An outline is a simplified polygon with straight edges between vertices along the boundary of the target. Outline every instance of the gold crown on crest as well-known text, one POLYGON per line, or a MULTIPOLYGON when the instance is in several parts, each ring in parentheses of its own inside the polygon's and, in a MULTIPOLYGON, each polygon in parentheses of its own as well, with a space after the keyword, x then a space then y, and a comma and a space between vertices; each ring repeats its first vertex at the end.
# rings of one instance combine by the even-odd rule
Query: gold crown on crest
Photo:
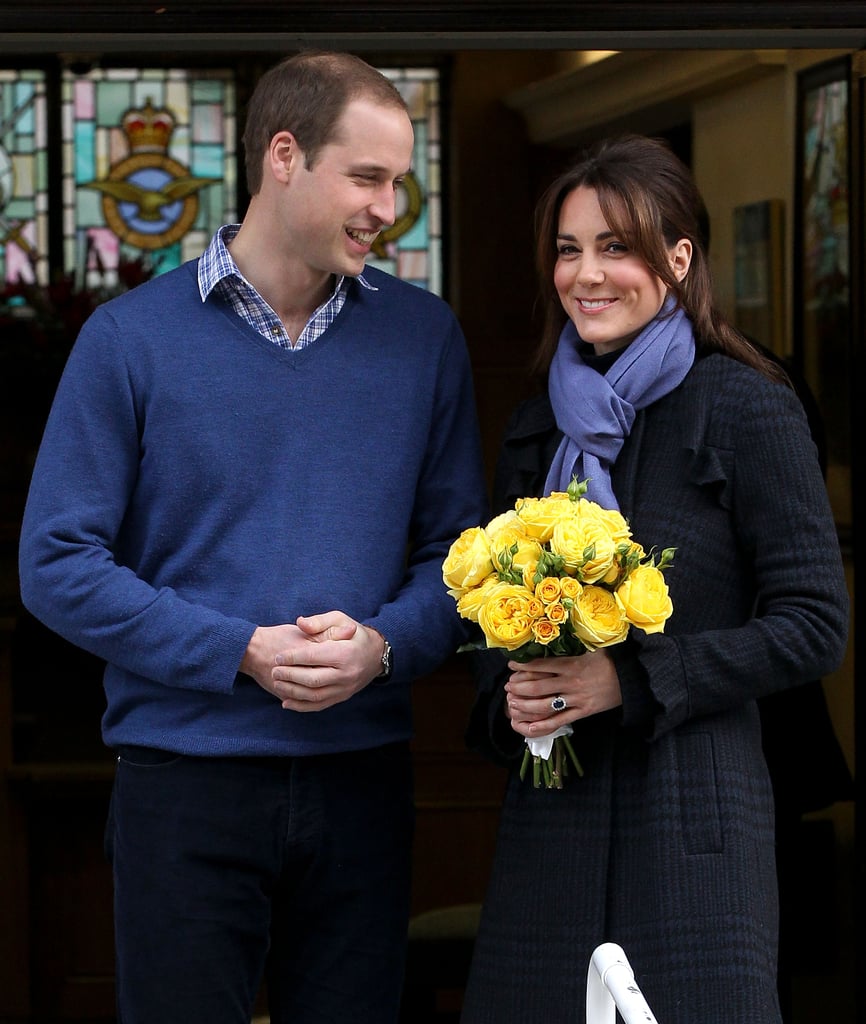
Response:
POLYGON ((131 152, 158 152, 165 153, 175 126, 175 118, 169 110, 164 108, 157 109, 153 107, 151 99, 148 97, 143 108, 132 108, 126 111, 122 118, 122 128, 127 137, 131 152))

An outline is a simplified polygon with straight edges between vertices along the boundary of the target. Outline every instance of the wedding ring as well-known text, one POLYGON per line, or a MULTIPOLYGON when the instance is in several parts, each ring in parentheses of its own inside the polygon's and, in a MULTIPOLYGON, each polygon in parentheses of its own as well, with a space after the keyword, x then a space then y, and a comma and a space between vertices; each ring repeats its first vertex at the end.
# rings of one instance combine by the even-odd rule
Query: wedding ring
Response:
POLYGON ((567 707, 567 702, 563 695, 556 695, 550 702, 551 711, 558 712, 564 711, 567 707))

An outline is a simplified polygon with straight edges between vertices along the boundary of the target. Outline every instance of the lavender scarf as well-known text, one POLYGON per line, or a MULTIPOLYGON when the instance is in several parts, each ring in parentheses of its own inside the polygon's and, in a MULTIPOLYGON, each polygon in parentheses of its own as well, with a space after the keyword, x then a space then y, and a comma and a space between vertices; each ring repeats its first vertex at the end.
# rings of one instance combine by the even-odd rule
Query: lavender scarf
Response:
POLYGON ((570 320, 563 329, 551 364, 548 385, 550 399, 558 427, 565 435, 554 457, 546 480, 544 493, 565 490, 573 477, 589 480, 587 497, 607 508, 620 508, 611 488, 610 471, 634 422, 636 412, 677 388, 693 364, 695 351, 692 327, 684 311, 669 297, 659 313, 626 348, 604 375, 587 365, 578 354, 579 334, 570 320))

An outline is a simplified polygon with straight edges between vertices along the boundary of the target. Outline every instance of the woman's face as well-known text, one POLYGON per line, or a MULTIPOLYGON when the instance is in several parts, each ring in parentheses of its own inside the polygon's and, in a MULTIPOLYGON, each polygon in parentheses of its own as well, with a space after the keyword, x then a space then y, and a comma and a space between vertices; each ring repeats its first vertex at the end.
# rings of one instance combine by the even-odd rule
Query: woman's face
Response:
MULTIPOLYGON (((567 196, 561 207, 557 238, 557 259, 554 271, 554 283, 562 305, 583 340, 594 345, 597 355, 626 347, 660 310, 667 292, 665 284, 651 271, 643 260, 612 232, 603 215, 594 189, 581 185, 567 196)), ((683 238, 670 251, 671 265, 678 281, 686 275, 691 257, 691 243, 683 238)))

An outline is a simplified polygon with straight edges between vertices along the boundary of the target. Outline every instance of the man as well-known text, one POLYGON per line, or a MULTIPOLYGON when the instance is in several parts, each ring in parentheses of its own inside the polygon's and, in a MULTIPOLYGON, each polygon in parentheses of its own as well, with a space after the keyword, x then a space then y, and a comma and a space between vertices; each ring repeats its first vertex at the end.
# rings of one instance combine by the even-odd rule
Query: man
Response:
POLYGON ((274 1024, 386 1024, 397 1019, 408 914, 412 819, 409 681, 438 665, 461 641, 461 626, 441 579, 441 562, 456 534, 485 517, 484 487, 469 365, 461 330, 449 308, 435 296, 363 265, 377 234, 395 220, 395 189, 410 166, 414 136, 404 103, 390 81, 356 57, 314 52, 284 61, 263 76, 250 101, 244 139, 251 204, 242 224, 222 227, 203 257, 98 308, 79 335, 56 397, 33 476, 19 547, 23 603, 50 628, 106 661, 103 739, 119 756, 106 837, 114 872, 118 1007, 122 1024, 247 1024, 264 975, 274 1024))

